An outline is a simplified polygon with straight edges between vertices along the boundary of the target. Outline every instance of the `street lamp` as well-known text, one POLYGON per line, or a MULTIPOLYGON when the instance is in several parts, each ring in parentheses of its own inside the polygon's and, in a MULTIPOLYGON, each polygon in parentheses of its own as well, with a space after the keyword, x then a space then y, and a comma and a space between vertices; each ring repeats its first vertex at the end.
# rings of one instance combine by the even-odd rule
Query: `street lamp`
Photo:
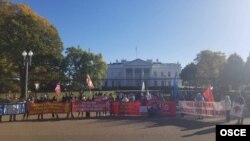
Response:
POLYGON ((41 85, 37 82, 35 83, 35 87, 36 93, 35 94, 35 98, 37 98, 37 92, 40 86, 41 85))
POLYGON ((24 58, 24 65, 26 68, 26 70, 25 77, 26 75, 25 80, 25 97, 27 100, 28 88, 28 66, 31 65, 31 59, 33 55, 33 53, 34 52, 30 51, 28 53, 24 50, 22 54, 24 58))

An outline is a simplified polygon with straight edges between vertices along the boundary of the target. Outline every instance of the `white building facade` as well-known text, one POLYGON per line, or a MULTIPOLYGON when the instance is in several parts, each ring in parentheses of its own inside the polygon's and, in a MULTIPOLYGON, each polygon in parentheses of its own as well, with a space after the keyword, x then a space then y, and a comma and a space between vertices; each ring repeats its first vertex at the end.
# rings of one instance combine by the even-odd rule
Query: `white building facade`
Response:
POLYGON ((181 80, 179 79, 179 75, 181 71, 181 65, 178 63, 162 63, 158 61, 154 62, 151 60, 146 60, 146 61, 139 59, 134 59, 136 60, 130 61, 123 60, 120 62, 116 61, 115 63, 109 63, 106 78, 104 84, 105 87, 119 88, 120 87, 140 87, 144 81, 146 88, 153 87, 163 87, 168 86, 170 87, 174 85, 175 76, 177 76, 178 83, 179 87, 181 84, 181 80))

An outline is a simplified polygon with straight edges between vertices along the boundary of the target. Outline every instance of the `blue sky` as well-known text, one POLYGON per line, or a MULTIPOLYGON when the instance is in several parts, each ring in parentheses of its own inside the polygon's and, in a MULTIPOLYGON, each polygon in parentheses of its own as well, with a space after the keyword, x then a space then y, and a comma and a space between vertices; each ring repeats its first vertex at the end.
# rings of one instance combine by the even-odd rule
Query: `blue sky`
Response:
POLYGON ((91 52, 97 53, 101 53, 107 63, 113 62, 117 59, 119 60, 123 59, 132 60, 136 58, 136 46, 137 48, 137 57, 143 59, 158 59, 162 62, 169 63, 181 63, 183 67, 192 61, 200 51, 208 49, 214 51, 219 51, 224 52, 227 56, 235 52, 239 54, 245 60, 249 56, 250 48, 250 1, 246 0, 12 0, 16 3, 26 3, 39 15, 49 20, 57 29, 64 44, 64 48, 78 45, 85 50, 90 49, 91 52))

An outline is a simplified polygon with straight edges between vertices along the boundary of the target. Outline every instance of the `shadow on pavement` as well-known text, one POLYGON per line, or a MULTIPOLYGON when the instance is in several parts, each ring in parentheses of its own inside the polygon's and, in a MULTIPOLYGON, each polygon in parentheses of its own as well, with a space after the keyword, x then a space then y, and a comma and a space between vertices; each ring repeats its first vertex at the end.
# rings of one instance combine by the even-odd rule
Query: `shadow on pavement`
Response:
POLYGON ((206 129, 205 129, 195 132, 194 133, 182 136, 183 137, 189 137, 197 135, 209 134, 210 133, 215 133, 215 128, 213 125, 213 127, 206 129))
MULTIPOLYGON (((157 117, 153 118, 145 117, 111 117, 107 118, 99 118, 98 122, 111 122, 116 126, 125 124, 123 125, 125 125, 137 123, 149 123, 145 125, 145 128, 155 128, 165 126, 174 126, 182 128, 181 132, 182 131, 191 130, 204 128, 205 127, 209 127, 214 126, 214 125, 223 123, 223 121, 213 122, 208 122, 204 120, 198 120, 195 118, 190 119, 177 117, 157 117), (118 121, 120 122, 117 122, 118 121)), ((211 132, 213 132, 212 129, 211 132)))

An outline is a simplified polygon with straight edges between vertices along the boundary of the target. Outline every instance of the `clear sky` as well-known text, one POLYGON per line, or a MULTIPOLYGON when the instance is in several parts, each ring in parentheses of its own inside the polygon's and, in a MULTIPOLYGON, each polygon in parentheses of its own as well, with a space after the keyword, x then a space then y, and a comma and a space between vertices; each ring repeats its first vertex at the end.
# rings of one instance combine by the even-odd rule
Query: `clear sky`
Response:
POLYGON ((97 53, 101 53, 107 63, 113 62, 117 59, 119 60, 123 59, 132 60, 136 58, 136 46, 137 48, 137 57, 143 59, 158 59, 162 62, 169 63, 181 63, 183 67, 192 61, 200 51, 208 49, 214 51, 219 51, 224 52, 227 56, 235 52, 239 54, 245 60, 249 56, 250 48, 250 0, 13 0, 14 3, 26 3, 39 15, 49 20, 57 29, 64 44, 64 48, 78 45, 85 50, 90 49, 91 52, 97 53))

